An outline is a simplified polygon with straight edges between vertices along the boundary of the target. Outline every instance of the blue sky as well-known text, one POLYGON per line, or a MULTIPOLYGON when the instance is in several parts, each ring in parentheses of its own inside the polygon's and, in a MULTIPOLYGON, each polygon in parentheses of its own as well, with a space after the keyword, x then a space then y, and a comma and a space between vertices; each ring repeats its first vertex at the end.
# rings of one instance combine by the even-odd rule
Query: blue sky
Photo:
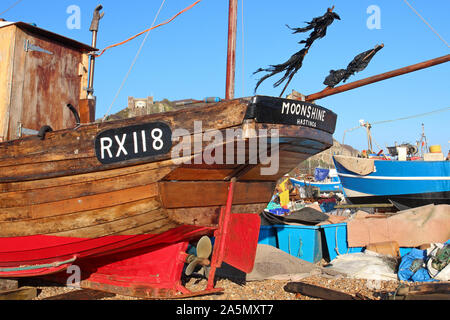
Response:
MULTIPOLYGON (((366 70, 351 77, 348 82, 360 79, 448 54, 450 50, 402 0, 319 0, 315 1, 297 0, 239 0, 236 69, 236 97, 251 96, 259 76, 252 73, 259 68, 284 62, 303 46, 297 43, 309 34, 292 34, 285 24, 295 27, 305 26, 304 22, 321 15, 333 4, 342 21, 336 21, 330 26, 326 37, 315 42, 305 59, 302 67, 286 90, 289 94, 293 89, 307 95, 324 89, 323 81, 331 69, 345 68, 354 56, 381 43, 386 46, 375 57, 366 70), (371 15, 366 12, 371 4, 380 7, 381 29, 369 29, 366 24, 371 15)), ((228 0, 204 0, 169 24, 151 32, 132 72, 111 110, 113 114, 126 106, 128 96, 141 97, 154 96, 156 100, 199 99, 209 96, 224 97, 225 92, 228 0)), ((330 109, 339 115, 335 139, 342 142, 344 131, 357 126, 360 119, 372 122, 401 118, 434 110, 450 107, 450 62, 319 100, 317 104, 330 109)), ((43 28, 88 44, 92 41, 89 28, 93 10, 100 3, 104 6, 105 18, 101 21, 97 48, 101 49, 109 45, 122 41, 151 26, 162 0, 97 1, 87 0, 23 0, 2 16, 5 20, 32 22, 43 28), (66 23, 71 14, 65 12, 71 4, 81 8, 81 29, 69 29, 66 23)), ((398 142, 414 142, 420 138, 422 122, 430 145, 440 144, 446 154, 450 145, 450 111, 419 118, 375 125, 372 130, 375 149, 398 142)), ((102 117, 108 110, 144 38, 142 36, 124 45, 110 50, 97 60, 94 88, 98 103, 96 118, 102 117)), ((450 0, 408 0, 446 41, 450 43, 450 0)), ((166 0, 156 24, 168 19, 195 0, 166 0)), ((365 130, 359 129, 346 134, 344 142, 360 150, 366 148, 365 130)), ((280 78, 275 76, 262 83, 257 94, 279 96, 283 87, 273 88, 273 83, 280 78)), ((0 13, 14 4, 17 0, 1 0, 0 13)))

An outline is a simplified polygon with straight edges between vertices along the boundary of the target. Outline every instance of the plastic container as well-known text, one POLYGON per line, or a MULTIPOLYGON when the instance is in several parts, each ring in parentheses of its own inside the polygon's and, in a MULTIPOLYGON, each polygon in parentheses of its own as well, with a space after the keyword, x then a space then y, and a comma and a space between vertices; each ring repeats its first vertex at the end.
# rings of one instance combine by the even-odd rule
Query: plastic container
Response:
POLYGON ((347 240, 347 223, 342 223, 338 224, 325 225, 321 226, 324 231, 326 242, 327 247, 330 261, 336 258, 338 254, 342 254, 362 252, 364 248, 362 247, 357 247, 349 248, 347 240))
POLYGON ((277 248, 278 248, 277 231, 272 225, 262 225, 260 228, 259 238, 258 240, 258 244, 264 244, 273 246, 277 248))
POLYGON ((275 225, 274 228, 276 227, 279 249, 292 255, 298 258, 312 263, 316 263, 322 259, 322 244, 320 231, 320 227, 312 226, 282 225, 275 225))
POLYGON ((430 146, 430 153, 442 153, 442 150, 440 145, 433 145, 435 146, 430 146))
POLYGON ((275 209, 270 209, 269 212, 275 215, 279 215, 279 216, 289 213, 290 211, 289 209, 277 208, 275 209))

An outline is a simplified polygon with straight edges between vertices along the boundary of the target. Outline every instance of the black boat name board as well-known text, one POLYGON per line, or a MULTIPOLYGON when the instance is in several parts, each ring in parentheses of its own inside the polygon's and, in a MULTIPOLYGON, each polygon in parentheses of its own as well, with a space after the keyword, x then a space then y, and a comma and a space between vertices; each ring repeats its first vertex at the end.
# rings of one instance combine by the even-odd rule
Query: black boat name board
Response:
POLYGON ((333 134, 335 132, 337 116, 334 112, 322 107, 311 103, 287 99, 277 98, 265 96, 254 96, 247 112, 246 118, 254 118, 258 123, 264 123, 294 125, 304 126, 319 129, 333 134))
POLYGON ((110 164, 135 159, 163 155, 169 152, 172 147, 172 133, 171 129, 167 124, 160 122, 153 122, 144 124, 110 129, 102 132, 97 135, 95 141, 95 150, 97 158, 102 164, 110 164))

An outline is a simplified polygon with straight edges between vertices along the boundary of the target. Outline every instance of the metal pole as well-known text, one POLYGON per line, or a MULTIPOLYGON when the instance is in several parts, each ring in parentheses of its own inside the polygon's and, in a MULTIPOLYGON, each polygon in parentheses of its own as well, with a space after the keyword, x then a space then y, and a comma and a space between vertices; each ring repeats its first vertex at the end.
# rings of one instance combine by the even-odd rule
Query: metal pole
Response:
MULTIPOLYGON (((99 5, 95 8, 94 12, 93 19, 89 30, 92 32, 92 47, 96 49, 97 41, 97 37, 100 19, 102 19, 105 13, 101 13, 99 12, 103 9, 102 5, 99 5)), ((93 52, 90 57, 89 76, 87 92, 88 94, 88 99, 94 99, 94 93, 93 84, 94 80, 95 60, 95 55, 93 52)))
POLYGON ((363 86, 384 80, 401 75, 427 68, 450 61, 450 54, 443 56, 423 62, 377 75, 357 81, 343 85, 333 88, 328 87, 321 91, 310 95, 306 96, 305 101, 312 101, 330 96, 339 93, 354 89, 363 86))
POLYGON ((237 0, 229 0, 229 15, 228 38, 227 65, 226 80, 226 100, 234 99, 235 87, 235 78, 236 42, 237 18, 237 0))
MULTIPOLYGON (((93 88, 94 77, 95 61, 95 53, 92 53, 90 57, 89 74, 88 87, 87 91, 88 95, 88 98, 91 99, 93 98, 94 89, 93 88)), ((97 31, 93 31, 92 34, 92 45, 90 45, 94 48, 96 48, 97 38, 97 31)))

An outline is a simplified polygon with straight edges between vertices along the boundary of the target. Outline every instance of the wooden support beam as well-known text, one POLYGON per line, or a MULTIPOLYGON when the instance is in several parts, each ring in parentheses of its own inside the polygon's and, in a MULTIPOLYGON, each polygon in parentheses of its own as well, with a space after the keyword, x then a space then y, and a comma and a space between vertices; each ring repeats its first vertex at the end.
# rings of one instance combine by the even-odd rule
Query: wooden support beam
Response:
POLYGON ((31 300, 37 297, 37 288, 33 287, 22 287, 24 288, 20 288, 12 290, 0 291, 0 301, 11 300, 31 300))
POLYGON ((362 300, 362 298, 353 296, 345 293, 326 288, 308 284, 300 282, 290 282, 283 288, 287 292, 294 293, 298 293, 304 295, 322 299, 325 300, 362 300))
POLYGON ((391 208, 395 206, 392 204, 357 204, 355 205, 339 205, 335 206, 336 209, 340 209, 363 208, 391 208))
POLYGON ((94 99, 80 99, 79 102, 79 109, 80 119, 82 124, 86 124, 95 122, 96 103, 94 99))
POLYGON ((450 283, 442 283, 438 282, 440 283, 425 283, 417 285, 412 286, 408 286, 404 285, 400 286, 397 291, 397 295, 406 295, 410 294, 410 295, 414 294, 418 295, 425 294, 450 294, 450 283))
POLYGON ((83 301, 92 300, 99 300, 103 298, 110 297, 115 297, 115 294, 88 289, 81 289, 83 290, 79 290, 66 293, 50 297, 43 299, 44 300, 73 300, 71 301, 79 300, 83 301))
POLYGON ((3 291, 13 290, 18 289, 18 282, 17 280, 1 279, 0 280, 0 292, 3 291))

